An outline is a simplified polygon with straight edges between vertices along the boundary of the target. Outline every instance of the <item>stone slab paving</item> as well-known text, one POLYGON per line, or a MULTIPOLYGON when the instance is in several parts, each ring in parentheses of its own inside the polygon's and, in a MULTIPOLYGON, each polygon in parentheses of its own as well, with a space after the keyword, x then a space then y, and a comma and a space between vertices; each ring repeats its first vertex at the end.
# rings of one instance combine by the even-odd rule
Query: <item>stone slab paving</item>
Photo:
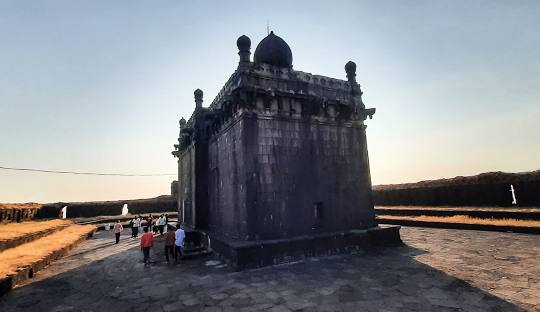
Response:
POLYGON ((417 228, 403 228, 401 233, 406 246, 347 255, 316 258, 301 262, 239 272, 234 272, 218 260, 210 257, 185 261, 177 265, 167 265, 163 258, 161 242, 155 247, 152 266, 144 267, 136 241, 124 237, 119 245, 112 244, 112 234, 100 232, 72 252, 68 257, 56 262, 37 274, 31 282, 15 289, 0 299, 0 311, 261 311, 507 311, 540 310, 540 236, 521 234, 417 228))

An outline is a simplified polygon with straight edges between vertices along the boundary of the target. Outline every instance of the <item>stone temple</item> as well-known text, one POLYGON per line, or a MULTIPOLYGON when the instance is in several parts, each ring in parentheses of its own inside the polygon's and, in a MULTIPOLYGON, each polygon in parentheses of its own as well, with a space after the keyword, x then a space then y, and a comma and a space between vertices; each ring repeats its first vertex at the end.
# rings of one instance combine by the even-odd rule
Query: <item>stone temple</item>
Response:
POLYGON ((238 269, 275 264, 311 256, 351 251, 359 248, 400 243, 399 227, 382 228, 377 226, 371 192, 371 180, 364 120, 374 115, 375 108, 366 108, 362 100, 362 92, 356 80, 356 64, 350 61, 345 64, 346 81, 294 70, 291 48, 283 39, 272 32, 257 45, 252 62, 250 39, 244 35, 237 39, 240 59, 237 68, 209 106, 203 108, 203 92, 198 89, 194 91, 195 109, 189 121, 181 119, 179 141, 173 153, 178 159, 178 201, 179 217, 187 228, 200 234, 212 250, 238 269))

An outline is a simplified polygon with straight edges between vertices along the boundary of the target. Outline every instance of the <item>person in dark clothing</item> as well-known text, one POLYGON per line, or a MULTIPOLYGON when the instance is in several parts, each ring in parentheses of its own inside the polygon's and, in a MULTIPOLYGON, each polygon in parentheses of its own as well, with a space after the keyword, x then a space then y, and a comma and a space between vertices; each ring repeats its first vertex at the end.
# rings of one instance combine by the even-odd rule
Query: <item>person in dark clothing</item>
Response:
POLYGON ((150 232, 153 232, 154 219, 151 213, 147 218, 147 222, 146 226, 147 226, 150 232))
POLYGON ((167 231, 165 235, 165 255, 167 263, 168 263, 170 262, 169 257, 169 253, 171 257, 173 257, 176 261, 175 253, 174 255, 175 235, 175 229, 172 225, 167 225, 167 231))
POLYGON ((129 221, 131 222, 129 224, 131 228, 131 238, 135 238, 135 225, 136 217, 129 221))

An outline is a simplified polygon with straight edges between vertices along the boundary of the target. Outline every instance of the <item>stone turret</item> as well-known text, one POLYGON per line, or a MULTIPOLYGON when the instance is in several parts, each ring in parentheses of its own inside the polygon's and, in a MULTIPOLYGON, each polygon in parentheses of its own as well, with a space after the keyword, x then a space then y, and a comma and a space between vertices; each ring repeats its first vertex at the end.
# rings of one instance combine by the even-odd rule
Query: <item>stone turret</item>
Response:
POLYGON ((351 91, 353 98, 355 111, 358 112, 366 107, 365 106, 362 100, 362 92, 359 85, 356 80, 356 65, 353 61, 348 61, 345 66, 346 75, 351 87, 351 91))
POLYGON ((243 35, 238 38, 237 42, 237 46, 239 50, 238 54, 240 55, 239 67, 243 67, 242 66, 250 63, 250 56, 251 54, 250 50, 251 46, 251 42, 250 38, 245 35, 243 35))
POLYGON ((186 127, 186 120, 183 118, 182 117, 179 121, 179 130, 180 128, 179 134, 178 141, 181 141, 182 134, 182 130, 186 127))
POLYGON ((347 76, 348 81, 352 83, 356 83, 356 65, 354 62, 350 61, 346 63, 345 68, 345 69, 347 76))
POLYGON ((203 91, 200 89, 196 89, 194 92, 194 97, 196 105, 196 108, 202 108, 203 98, 203 91))

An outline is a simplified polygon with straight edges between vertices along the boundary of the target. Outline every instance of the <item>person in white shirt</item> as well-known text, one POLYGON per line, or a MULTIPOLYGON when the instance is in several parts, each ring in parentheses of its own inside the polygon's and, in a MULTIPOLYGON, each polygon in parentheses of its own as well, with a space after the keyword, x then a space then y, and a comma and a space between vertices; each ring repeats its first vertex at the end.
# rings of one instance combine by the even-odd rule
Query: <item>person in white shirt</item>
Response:
MULTIPOLYGON (((137 218, 138 224, 139 226, 138 231, 142 231, 143 227, 143 220, 140 214, 137 218)), ((138 232, 137 235, 136 237, 138 237, 138 232)))
POLYGON ((140 221, 136 216, 131 220, 132 232, 132 238, 136 238, 138 237, 138 233, 140 225, 140 221))
POLYGON ((163 214, 162 213, 156 223, 156 224, 160 233, 160 235, 163 235, 165 223, 165 219, 163 214))
POLYGON ((120 239, 121 232, 123 231, 123 227, 119 220, 117 220, 115 224, 113 229, 114 231, 116 242, 116 244, 118 244, 120 239))
POLYGON ((178 262, 178 256, 179 254, 181 258, 182 257, 185 237, 185 232, 181 227, 181 223, 177 224, 177 229, 175 232, 175 252, 174 254, 175 262, 178 262))

